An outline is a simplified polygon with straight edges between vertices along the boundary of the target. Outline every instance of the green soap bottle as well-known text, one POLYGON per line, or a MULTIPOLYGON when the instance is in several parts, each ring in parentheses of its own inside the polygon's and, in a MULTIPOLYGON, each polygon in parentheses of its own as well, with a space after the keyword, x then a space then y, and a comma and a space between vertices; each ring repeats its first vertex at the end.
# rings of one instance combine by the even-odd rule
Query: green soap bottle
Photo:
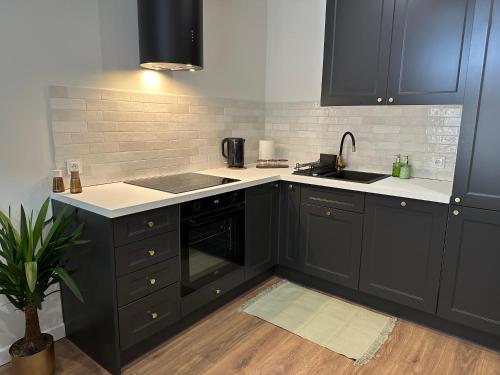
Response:
POLYGON ((398 155, 395 155, 395 160, 392 166, 392 176, 395 177, 400 177, 401 165, 401 157, 398 153, 398 155))
POLYGON ((405 156, 402 164, 400 170, 400 176, 398 176, 402 179, 410 179, 411 177, 411 166, 409 163, 409 157, 407 156, 405 156))

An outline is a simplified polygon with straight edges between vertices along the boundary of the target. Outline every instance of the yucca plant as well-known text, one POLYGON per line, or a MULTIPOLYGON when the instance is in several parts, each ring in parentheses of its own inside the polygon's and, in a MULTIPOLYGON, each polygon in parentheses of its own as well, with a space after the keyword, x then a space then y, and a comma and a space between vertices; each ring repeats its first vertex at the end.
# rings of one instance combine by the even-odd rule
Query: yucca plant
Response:
MULTIPOLYGON (((14 306, 25 312, 25 336, 14 344, 11 348, 11 355, 22 357, 35 354, 42 350, 49 344, 41 333, 38 312, 45 298, 51 293, 46 292, 50 286, 59 282, 64 282, 77 298, 83 302, 81 293, 63 263, 67 251, 70 247, 84 243, 80 238, 82 230, 81 226, 71 231, 73 217, 63 210, 58 215, 47 220, 50 199, 48 198, 42 205, 35 219, 32 211, 28 217, 24 208, 21 204, 19 229, 16 229, 12 221, 10 209, 8 215, 0 211, 0 294, 4 295, 14 306)), ((50 336, 50 344, 53 342, 50 336)))

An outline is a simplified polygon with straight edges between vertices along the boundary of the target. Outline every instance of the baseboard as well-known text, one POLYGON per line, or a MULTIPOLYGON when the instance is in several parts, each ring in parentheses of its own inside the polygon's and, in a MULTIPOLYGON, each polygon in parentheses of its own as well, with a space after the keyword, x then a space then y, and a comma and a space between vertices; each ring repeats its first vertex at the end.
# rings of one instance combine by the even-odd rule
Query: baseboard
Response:
MULTIPOLYGON (((59 325, 43 332, 48 333, 52 335, 56 341, 64 337, 65 337, 65 328, 64 323, 61 322, 59 325)), ((9 346, 1 348, 0 349, 0 366, 10 362, 9 346)))

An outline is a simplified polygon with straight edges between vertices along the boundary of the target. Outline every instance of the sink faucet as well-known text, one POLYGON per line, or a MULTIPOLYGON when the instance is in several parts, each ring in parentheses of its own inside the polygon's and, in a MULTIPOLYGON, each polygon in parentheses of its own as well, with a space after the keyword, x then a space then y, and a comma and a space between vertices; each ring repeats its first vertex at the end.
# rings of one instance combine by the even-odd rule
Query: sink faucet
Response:
POLYGON ((341 142, 339 154, 337 158, 336 166, 337 170, 341 170, 345 169, 346 166, 345 161, 343 155, 343 151, 344 143, 346 136, 350 135, 352 142, 352 152, 356 152, 356 145, 354 135, 350 132, 345 132, 343 136, 341 142))

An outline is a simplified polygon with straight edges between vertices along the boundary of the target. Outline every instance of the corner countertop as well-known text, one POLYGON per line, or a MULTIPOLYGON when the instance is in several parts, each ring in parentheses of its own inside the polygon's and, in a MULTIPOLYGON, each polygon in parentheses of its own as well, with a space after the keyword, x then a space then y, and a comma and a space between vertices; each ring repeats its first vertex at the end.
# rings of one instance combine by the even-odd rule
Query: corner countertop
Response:
POLYGON ((196 172, 198 173, 238 179, 238 182, 178 194, 174 194, 126 184, 122 182, 84 187, 82 194, 61 193, 52 195, 52 199, 110 218, 114 218, 153 209, 172 205, 196 199, 280 180, 312 185, 384 195, 448 204, 452 193, 452 182, 417 178, 406 180, 391 177, 368 184, 303 176, 292 175, 293 169, 258 169, 253 167, 240 170, 221 168, 196 172))

